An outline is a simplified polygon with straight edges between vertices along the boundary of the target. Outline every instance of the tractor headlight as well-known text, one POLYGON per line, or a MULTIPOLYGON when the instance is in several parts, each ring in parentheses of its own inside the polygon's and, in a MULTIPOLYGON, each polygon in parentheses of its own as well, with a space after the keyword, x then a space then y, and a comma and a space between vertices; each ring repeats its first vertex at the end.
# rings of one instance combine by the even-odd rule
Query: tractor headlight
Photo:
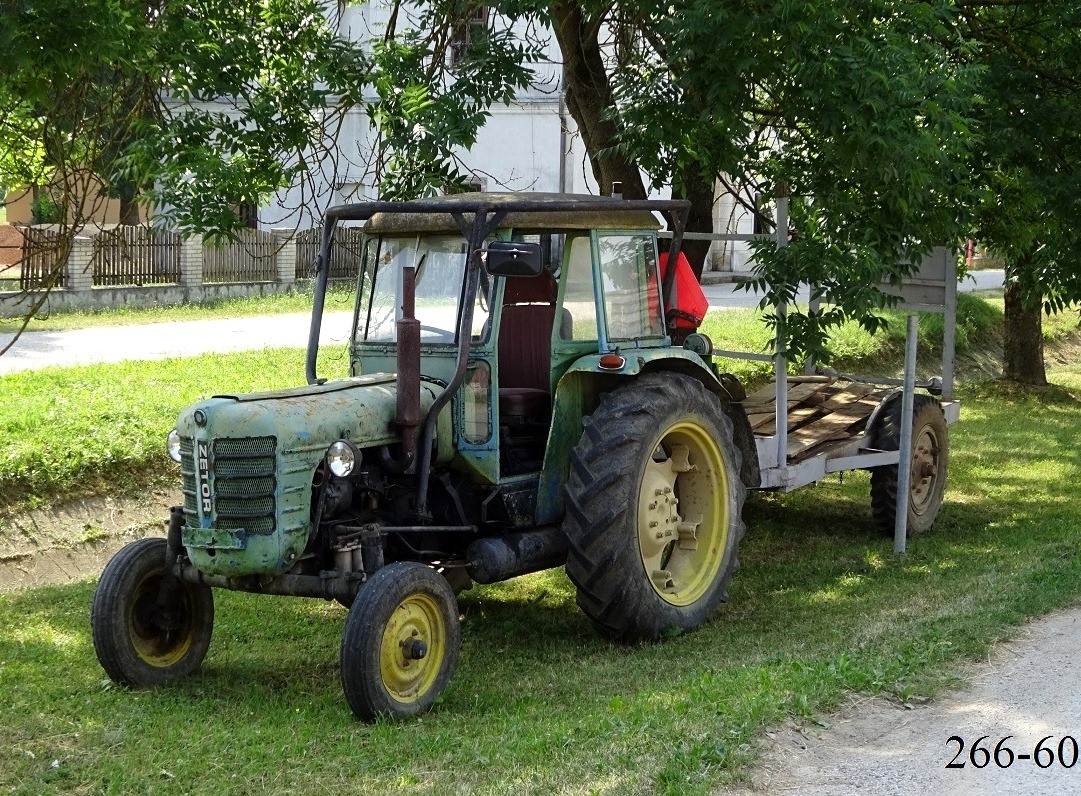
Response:
POLYGON ((174 428, 168 435, 167 440, 167 451, 170 458, 177 462, 181 462, 181 452, 180 454, 181 440, 178 430, 174 428))
POLYGON ((349 476, 360 463, 361 459, 361 453, 349 440, 339 440, 331 444, 326 454, 325 459, 328 467, 334 476, 341 477, 349 476))

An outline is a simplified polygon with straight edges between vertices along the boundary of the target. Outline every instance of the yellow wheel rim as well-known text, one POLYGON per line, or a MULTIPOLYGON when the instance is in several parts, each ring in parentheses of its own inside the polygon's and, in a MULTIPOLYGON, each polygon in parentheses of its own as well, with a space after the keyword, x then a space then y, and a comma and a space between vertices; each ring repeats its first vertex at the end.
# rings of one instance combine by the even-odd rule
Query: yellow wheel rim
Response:
POLYGON ((192 602, 186 587, 181 586, 175 627, 165 630, 156 622, 156 605, 162 578, 158 573, 143 578, 136 588, 134 598, 129 607, 127 621, 129 636, 137 656, 151 666, 162 668, 174 665, 185 657, 192 645, 194 637, 194 612, 192 602))
POLYGON ((657 594, 668 603, 679 606, 689 605, 703 597, 714 583, 722 565, 728 544, 729 522, 729 484, 721 450, 716 442, 704 428, 694 422, 680 422, 664 431, 652 457, 646 462, 640 485, 637 509, 639 547, 645 572, 657 594))
POLYGON ((398 605, 388 621, 383 633, 380 649, 380 666, 382 681, 392 699, 402 703, 417 702, 436 682, 445 654, 447 630, 445 620, 435 599, 428 595, 417 593, 409 596, 398 605))

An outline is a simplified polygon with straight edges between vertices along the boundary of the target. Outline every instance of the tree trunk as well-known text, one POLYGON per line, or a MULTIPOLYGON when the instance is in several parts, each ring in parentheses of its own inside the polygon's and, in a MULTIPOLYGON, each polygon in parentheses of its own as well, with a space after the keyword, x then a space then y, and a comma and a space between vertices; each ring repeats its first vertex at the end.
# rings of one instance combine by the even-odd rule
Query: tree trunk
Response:
MULTIPOLYGON (((1026 292, 1008 271, 1005 295, 1004 352, 1003 375, 1005 379, 1032 386, 1043 386, 1047 384, 1045 368, 1042 329, 1042 297, 1026 292)), ((1015 265, 1014 269, 1023 270, 1029 263, 1027 256, 1015 265)))
MULTIPOLYGON (((691 201, 691 207, 686 232, 713 233, 713 209, 715 196, 713 180, 703 177, 694 164, 686 168, 673 188, 673 195, 691 201)), ((684 240, 681 250, 687 257, 697 279, 701 281, 706 259, 711 243, 707 240, 684 240)))
POLYGON ((137 225, 141 223, 138 203, 135 201, 134 197, 128 198, 122 195, 119 201, 119 223, 122 225, 137 225))
POLYGON ((134 182, 127 180, 122 180, 114 186, 115 195, 119 202, 119 224, 124 225, 138 225, 140 221, 139 206, 136 200, 140 191, 134 182))
POLYGON ((646 191, 637 163, 611 150, 617 144, 618 126, 606 114, 614 105, 611 87, 602 57, 599 39, 601 25, 585 16, 580 3, 562 0, 554 3, 551 8, 556 37, 562 53, 567 107, 581 134, 596 182, 602 195, 611 195, 613 182, 622 183, 623 197, 630 199, 645 199, 646 191))

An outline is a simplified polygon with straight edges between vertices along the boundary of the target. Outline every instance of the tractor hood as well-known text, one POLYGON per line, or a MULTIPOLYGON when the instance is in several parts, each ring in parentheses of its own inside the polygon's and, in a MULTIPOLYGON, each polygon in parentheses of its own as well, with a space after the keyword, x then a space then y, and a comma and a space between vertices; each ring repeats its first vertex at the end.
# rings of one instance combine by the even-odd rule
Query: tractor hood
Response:
MULTIPOLYGON (((205 573, 230 575, 271 574, 286 571, 303 551, 310 536, 311 495, 315 473, 329 445, 339 439, 348 439, 361 450, 398 442, 399 434, 395 424, 397 380, 394 374, 378 373, 282 391, 216 396, 185 408, 178 417, 185 523, 182 540, 192 563, 205 573)), ((437 451, 452 454, 450 412, 442 412, 437 423, 437 451)), ((442 387, 422 382, 420 400, 422 412, 431 407, 442 387)))
MULTIPOLYGON (((368 375, 282 390, 216 396, 190 406, 181 412, 177 426, 179 434, 184 438, 219 439, 275 438, 277 451, 288 458, 298 455, 303 459, 317 461, 333 441, 347 438, 361 449, 395 443, 400 438, 395 424, 397 380, 395 374, 376 373, 368 375)), ((441 388, 435 385, 421 383, 421 412, 429 408, 441 388)), ((440 418, 438 438, 442 438, 445 424, 449 433, 449 418, 440 418)))

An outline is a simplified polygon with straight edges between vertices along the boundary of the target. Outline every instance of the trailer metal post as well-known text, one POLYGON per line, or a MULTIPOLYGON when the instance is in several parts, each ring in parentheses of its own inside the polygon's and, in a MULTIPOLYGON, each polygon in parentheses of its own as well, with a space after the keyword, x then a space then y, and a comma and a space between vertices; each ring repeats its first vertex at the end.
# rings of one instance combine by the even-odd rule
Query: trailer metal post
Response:
MULTIPOLYGON (((776 390, 775 413, 775 438, 777 449, 777 466, 783 470, 787 467, 787 404, 788 400, 786 351, 787 347, 786 324, 787 306, 782 303, 776 308, 777 330, 775 341, 775 374, 776 390)), ((788 243, 788 230, 789 226, 787 190, 783 187, 777 200, 776 243, 778 249, 786 247, 788 243)))
POLYGON ((898 554, 905 553, 906 547, 908 506, 910 497, 912 432, 918 329, 918 316, 910 313, 907 317, 904 375, 897 481, 897 500, 895 512, 894 545, 894 552, 898 554))
POLYGON ((787 380, 787 364, 784 351, 786 344, 784 325, 786 317, 786 304, 779 304, 776 310, 777 324, 777 332, 775 340, 776 351, 774 360, 776 392, 775 407, 775 440, 777 448, 777 467, 784 469, 787 465, 787 403, 788 399, 787 380))
POLYGON ((952 401, 954 388, 957 292, 958 285, 956 259, 953 251, 946 251, 947 266, 944 278, 945 284, 945 306, 943 314, 944 325, 943 340, 942 385, 942 400, 952 401))
MULTIPOLYGON (((808 314, 811 318, 821 310, 821 299, 817 294, 817 285, 809 285, 810 297, 808 305, 808 314)), ((804 367, 803 371, 805 375, 814 375, 818 367, 813 355, 809 355, 805 361, 804 367)))

